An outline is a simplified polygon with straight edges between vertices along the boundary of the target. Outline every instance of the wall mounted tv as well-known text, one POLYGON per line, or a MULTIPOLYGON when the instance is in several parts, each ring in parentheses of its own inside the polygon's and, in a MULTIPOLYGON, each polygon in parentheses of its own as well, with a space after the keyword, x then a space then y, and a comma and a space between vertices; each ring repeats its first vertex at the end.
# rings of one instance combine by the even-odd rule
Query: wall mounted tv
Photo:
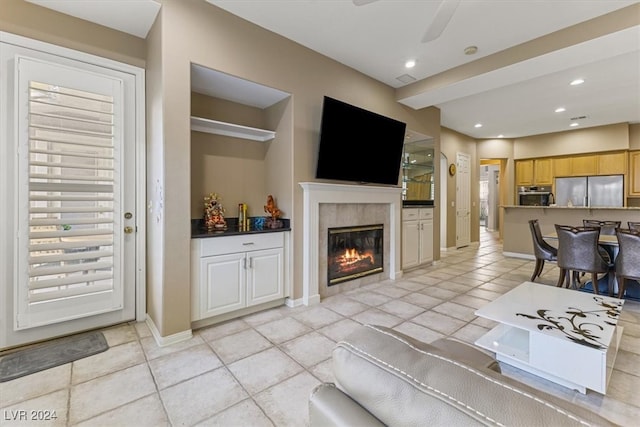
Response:
POLYGON ((374 184, 398 185, 401 160, 406 127, 405 123, 377 114, 332 98, 324 96, 316 178, 374 184))

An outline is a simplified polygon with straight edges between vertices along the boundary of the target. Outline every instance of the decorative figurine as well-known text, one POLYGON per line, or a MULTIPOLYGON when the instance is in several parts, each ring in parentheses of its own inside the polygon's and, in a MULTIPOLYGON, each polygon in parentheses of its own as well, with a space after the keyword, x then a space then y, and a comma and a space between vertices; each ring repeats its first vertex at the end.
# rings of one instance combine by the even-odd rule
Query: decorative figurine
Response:
POLYGON ((269 195, 267 199, 267 203, 264 207, 264 211, 270 214, 270 218, 265 221, 265 226, 268 228, 278 228, 282 227, 282 221, 277 220, 280 217, 281 213, 280 209, 278 208, 272 195, 269 195))
POLYGON ((204 197, 204 219, 205 225, 208 231, 221 230, 227 230, 227 225, 224 216, 225 210, 220 201, 221 199, 219 195, 215 193, 210 193, 209 195, 204 197))

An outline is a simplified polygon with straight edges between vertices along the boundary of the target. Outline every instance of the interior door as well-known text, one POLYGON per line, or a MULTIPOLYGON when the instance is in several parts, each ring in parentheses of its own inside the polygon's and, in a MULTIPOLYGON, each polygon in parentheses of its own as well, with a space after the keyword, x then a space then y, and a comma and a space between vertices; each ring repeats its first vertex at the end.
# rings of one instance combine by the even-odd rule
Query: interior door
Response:
POLYGON ((470 156, 465 153, 456 153, 457 174, 456 177, 456 248, 466 246, 470 244, 470 203, 471 199, 470 194, 470 156))
POLYGON ((6 109, 3 115, 6 171, 3 193, 10 202, 1 207, 7 219, 1 234, 10 240, 1 255, 6 278, 0 286, 4 304, 0 348, 32 342, 135 319, 136 284, 135 265, 136 258, 135 149, 135 120, 130 119, 135 103, 131 87, 133 76, 72 60, 12 46, 2 45, 2 106, 6 109))

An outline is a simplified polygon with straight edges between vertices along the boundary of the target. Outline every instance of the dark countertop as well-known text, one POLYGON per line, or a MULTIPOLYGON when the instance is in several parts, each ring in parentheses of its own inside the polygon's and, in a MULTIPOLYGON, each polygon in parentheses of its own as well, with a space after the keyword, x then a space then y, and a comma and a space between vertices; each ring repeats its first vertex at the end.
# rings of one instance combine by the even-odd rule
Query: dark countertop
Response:
POLYGON ((209 231, 205 228, 203 219, 191 219, 191 238, 202 238, 219 237, 239 235, 255 234, 290 231, 290 220, 288 219, 280 218, 279 221, 282 221, 282 228, 269 228, 257 226, 255 225, 261 221, 256 221, 257 218, 263 218, 261 217, 250 217, 250 227, 248 231, 240 231, 238 225, 238 218, 226 218, 227 224, 227 230, 219 230, 209 231))

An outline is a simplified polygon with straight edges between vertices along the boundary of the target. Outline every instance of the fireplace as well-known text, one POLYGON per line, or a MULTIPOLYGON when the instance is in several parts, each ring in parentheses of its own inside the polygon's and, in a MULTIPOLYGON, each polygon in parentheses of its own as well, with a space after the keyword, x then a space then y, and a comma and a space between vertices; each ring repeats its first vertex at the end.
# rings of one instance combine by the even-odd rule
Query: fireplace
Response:
POLYGON ((383 271, 383 257, 384 247, 383 242, 384 228, 383 224, 347 227, 336 227, 328 229, 327 251, 328 287, 333 285, 383 271))

